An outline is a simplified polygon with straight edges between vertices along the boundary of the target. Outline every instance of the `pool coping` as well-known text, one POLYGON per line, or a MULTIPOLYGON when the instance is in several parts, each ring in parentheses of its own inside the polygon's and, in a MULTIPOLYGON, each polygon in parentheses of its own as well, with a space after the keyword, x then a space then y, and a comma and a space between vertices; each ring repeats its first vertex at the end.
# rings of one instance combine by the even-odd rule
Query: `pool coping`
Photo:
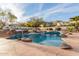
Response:
POLYGON ((25 45, 26 45, 36 48, 40 50, 40 49, 44 51, 46 51, 50 53, 55 54, 57 56, 79 56, 79 53, 75 52, 76 51, 66 50, 53 46, 47 46, 34 43, 30 43, 20 42, 23 43, 25 45))

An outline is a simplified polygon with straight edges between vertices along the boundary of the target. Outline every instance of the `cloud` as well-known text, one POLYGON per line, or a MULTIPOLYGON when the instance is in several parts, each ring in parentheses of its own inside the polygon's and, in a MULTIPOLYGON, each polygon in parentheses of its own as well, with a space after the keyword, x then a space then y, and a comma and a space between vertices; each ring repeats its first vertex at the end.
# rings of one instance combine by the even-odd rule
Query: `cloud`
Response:
MULTIPOLYGON (((0 3, 0 8, 4 9, 2 10, 10 9, 12 13, 16 16, 17 16, 17 20, 22 20, 24 16, 22 15, 26 12, 23 10, 24 6, 19 4, 13 3, 0 3)), ((27 8, 27 5, 26 6, 27 8)))
MULTIPOLYGON (((39 17, 44 16, 45 17, 52 13, 53 13, 57 12, 55 11, 56 9, 58 13, 59 8, 62 8, 69 5, 70 4, 58 4, 58 5, 52 8, 50 8, 46 10, 40 12, 30 15, 25 16, 24 18, 29 19, 27 18, 34 17, 39 17), (43 14, 43 15, 42 16, 42 14, 43 14)), ((42 5, 40 9, 42 9, 43 5, 42 5)))
MULTIPOLYGON (((67 6, 71 5, 71 3, 69 4, 70 3, 66 4, 68 3, 63 4, 65 3, 61 4, 57 4, 57 5, 53 7, 42 11, 42 10, 44 3, 40 3, 38 7, 38 9, 39 11, 35 13, 30 15, 25 15, 24 17, 25 12, 26 14, 25 8, 29 8, 27 7, 31 4, 20 4, 14 3, 16 4, 13 3, 9 4, 11 3, 7 3, 1 4, 0 2, 0 7, 3 9, 7 9, 7 8, 12 10, 13 15, 14 14, 19 18, 16 20, 21 21, 26 21, 31 17, 44 17, 45 19, 51 15, 51 14, 62 13, 67 13, 78 12, 79 10, 78 5, 67 7, 67 6), (73 9, 74 9, 74 10, 73 11, 73 9)), ((30 11, 29 10, 29 12, 30 12, 30 11)))
POLYGON ((57 6, 53 9, 49 10, 44 16, 44 18, 47 18, 49 15, 54 14, 61 12, 65 10, 65 7, 69 6, 71 4, 64 4, 57 6))
POLYGON ((59 13, 62 14, 60 13, 68 14, 73 13, 71 14, 78 13, 79 11, 79 4, 68 4, 66 5, 62 8, 58 8, 54 10, 52 10, 45 14, 44 18, 46 18, 50 16, 51 14, 55 14, 59 13), (67 8, 67 6, 68 6, 68 7, 67 8))
POLYGON ((61 12, 64 13, 78 13, 79 11, 79 6, 77 4, 76 6, 72 6, 67 8, 63 8, 65 9, 61 12))
POLYGON ((18 8, 16 4, 0 4, 0 6, 3 10, 10 9, 14 14, 18 16, 18 15, 21 16, 21 14, 24 12, 19 9, 18 8))

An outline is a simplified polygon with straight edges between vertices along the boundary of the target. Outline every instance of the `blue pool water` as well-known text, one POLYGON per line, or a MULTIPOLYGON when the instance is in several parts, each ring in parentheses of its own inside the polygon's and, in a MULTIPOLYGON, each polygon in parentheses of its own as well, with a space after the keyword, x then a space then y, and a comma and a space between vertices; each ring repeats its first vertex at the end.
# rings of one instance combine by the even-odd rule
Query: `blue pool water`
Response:
MULTIPOLYGON (((51 46, 55 46, 59 47, 62 43, 64 41, 61 40, 60 33, 58 32, 47 32, 43 33, 39 33, 27 34, 23 34, 23 37, 32 39, 32 42, 44 45, 51 46)), ((9 38, 11 39, 15 39, 22 38, 22 34, 20 33, 18 34, 13 35, 9 38)))

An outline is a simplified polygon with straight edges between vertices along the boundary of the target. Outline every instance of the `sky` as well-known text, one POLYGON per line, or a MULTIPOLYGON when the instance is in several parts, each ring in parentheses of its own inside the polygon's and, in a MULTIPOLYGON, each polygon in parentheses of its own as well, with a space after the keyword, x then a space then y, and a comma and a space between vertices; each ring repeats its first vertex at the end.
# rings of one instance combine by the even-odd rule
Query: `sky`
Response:
POLYGON ((29 21, 31 17, 43 17, 45 21, 50 21, 48 22, 58 20, 66 21, 70 20, 68 19, 75 16, 79 16, 79 3, 0 3, 0 8, 1 8, 5 10, 6 9, 10 9, 11 10, 13 14, 17 16, 17 20, 18 22, 22 22, 29 21))

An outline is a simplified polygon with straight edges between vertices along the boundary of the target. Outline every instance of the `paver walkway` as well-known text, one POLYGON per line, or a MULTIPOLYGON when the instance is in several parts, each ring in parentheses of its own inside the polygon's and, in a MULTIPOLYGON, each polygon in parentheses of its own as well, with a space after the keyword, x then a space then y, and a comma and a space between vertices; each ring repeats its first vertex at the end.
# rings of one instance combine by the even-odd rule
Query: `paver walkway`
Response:
POLYGON ((75 55, 79 55, 79 53, 73 51, 69 51, 65 50, 59 48, 53 47, 44 46, 32 43, 28 43, 14 40, 9 40, 4 38, 0 38, 0 56, 7 56, 5 55, 10 56, 54 56, 59 55, 57 56, 61 55, 59 56, 63 55, 61 56, 66 55, 72 55, 70 56, 75 55))
POLYGON ((68 35, 68 38, 63 38, 64 41, 71 46, 72 46, 73 49, 72 50, 76 52, 79 52, 79 33, 73 33, 72 35, 68 35))
POLYGON ((31 55, 55 55, 53 54, 41 51, 38 49, 31 47, 27 45, 22 44, 18 42, 11 40, 7 40, 3 38, 0 38, 0 55, 16 55, 14 56, 18 55, 20 56, 21 55, 22 56, 29 55, 33 56, 31 55))

